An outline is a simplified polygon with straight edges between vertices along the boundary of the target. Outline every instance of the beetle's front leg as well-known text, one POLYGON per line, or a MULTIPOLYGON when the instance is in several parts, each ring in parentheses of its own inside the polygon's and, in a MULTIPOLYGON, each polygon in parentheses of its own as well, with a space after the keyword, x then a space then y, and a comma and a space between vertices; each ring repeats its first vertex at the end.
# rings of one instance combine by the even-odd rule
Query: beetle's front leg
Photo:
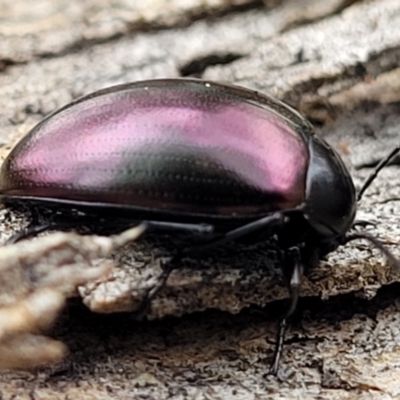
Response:
POLYGON ((290 299, 290 304, 288 309, 283 316, 281 320, 277 334, 277 337, 273 359, 270 369, 270 373, 276 375, 278 370, 280 360, 282 353, 287 322, 288 318, 293 314, 296 309, 299 297, 301 286, 301 284, 304 268, 302 261, 299 247, 293 247, 288 249, 285 255, 286 257, 284 265, 282 269, 287 283, 290 299))

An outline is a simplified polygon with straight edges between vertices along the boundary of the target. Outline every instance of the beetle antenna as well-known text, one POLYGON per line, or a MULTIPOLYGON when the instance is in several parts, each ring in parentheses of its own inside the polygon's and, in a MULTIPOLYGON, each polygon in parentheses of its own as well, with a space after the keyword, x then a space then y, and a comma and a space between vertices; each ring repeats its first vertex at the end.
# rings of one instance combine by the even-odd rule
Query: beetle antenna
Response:
POLYGON ((375 237, 364 232, 365 233, 354 233, 347 235, 342 243, 344 245, 350 242, 351 241, 359 239, 365 239, 369 241, 383 253, 392 265, 397 271, 400 271, 400 262, 382 243, 382 242, 375 237))
POLYGON ((368 177, 363 184, 357 195, 357 201, 361 201, 360 200, 363 194, 377 176, 381 169, 385 167, 391 160, 400 150, 400 144, 398 144, 388 155, 381 160, 368 177))

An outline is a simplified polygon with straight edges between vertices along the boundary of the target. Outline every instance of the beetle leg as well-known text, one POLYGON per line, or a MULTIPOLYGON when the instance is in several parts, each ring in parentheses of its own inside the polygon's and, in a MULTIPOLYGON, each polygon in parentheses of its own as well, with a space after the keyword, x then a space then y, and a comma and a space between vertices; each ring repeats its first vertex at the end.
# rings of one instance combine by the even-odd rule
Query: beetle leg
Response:
POLYGON ((158 221, 144 221, 147 225, 148 228, 152 228, 158 230, 164 230, 171 231, 169 230, 188 231, 192 233, 207 234, 211 234, 214 230, 214 226, 210 224, 200 223, 198 224, 182 223, 166 222, 158 221))
POLYGON ((151 301, 162 288, 166 283, 172 271, 177 268, 175 261, 178 262, 180 261, 180 257, 178 255, 173 257, 170 261, 163 265, 163 270, 159 277, 158 276, 157 283, 149 290, 148 290, 138 308, 134 313, 134 317, 138 320, 142 320, 151 301))
POLYGON ((391 264, 394 269, 394 271, 399 272, 400 270, 400 260, 395 257, 383 244, 380 240, 371 235, 366 232, 360 233, 351 233, 344 237, 341 244, 344 245, 354 240, 360 239, 364 239, 369 241, 383 253, 391 264))
POLYGON ((303 272, 303 265, 301 260, 300 249, 297 247, 293 247, 288 250, 288 257, 289 259, 285 266, 285 270, 284 271, 288 281, 288 287, 290 298, 290 306, 282 318, 279 326, 273 359, 270 369, 270 374, 276 375, 278 370, 279 364, 283 349, 284 339, 287 323, 287 319, 293 314, 296 309, 299 297, 303 272), (289 277, 287 269, 291 270, 289 277))
POLYGON ((36 207, 30 210, 31 217, 29 224, 24 228, 18 232, 13 234, 8 240, 7 238, 6 244, 12 244, 24 239, 32 238, 41 233, 48 230, 55 229, 58 227, 58 224, 42 215, 42 214, 36 207))
POLYGON ((265 217, 257 220, 230 231, 224 234, 219 238, 211 241, 203 245, 199 245, 188 249, 183 251, 182 254, 185 256, 195 254, 201 252, 205 250, 211 249, 220 245, 245 236, 268 227, 282 226, 284 224, 285 218, 284 214, 280 212, 277 212, 265 217))
POLYGON ((50 230, 56 227, 56 225, 54 224, 48 223, 50 224, 35 225, 35 223, 30 223, 29 225, 20 231, 14 234, 8 239, 7 238, 6 244, 13 244, 21 240, 30 238, 35 236, 45 231, 50 230))
MULTIPOLYGON (((268 226, 278 226, 283 225, 285 217, 282 212, 276 212, 276 213, 252 222, 228 232, 221 237, 203 245, 201 245, 182 250, 169 261, 164 267, 163 271, 158 280, 157 284, 149 290, 139 308, 136 312, 136 317, 140 319, 143 315, 149 303, 165 284, 172 271, 177 268, 177 265, 183 257, 188 257, 213 248, 220 245, 252 233, 260 229, 264 229, 268 226)), ((154 222, 154 227, 158 228, 159 226, 166 227, 171 226, 168 222, 166 225, 159 225, 159 223, 154 222)), ((174 224, 180 228, 186 226, 193 226, 190 224, 174 224)), ((151 228, 153 221, 146 221, 151 228)), ((204 225, 205 227, 212 226, 210 225, 204 225)), ((201 224, 195 226, 201 227, 201 224)))

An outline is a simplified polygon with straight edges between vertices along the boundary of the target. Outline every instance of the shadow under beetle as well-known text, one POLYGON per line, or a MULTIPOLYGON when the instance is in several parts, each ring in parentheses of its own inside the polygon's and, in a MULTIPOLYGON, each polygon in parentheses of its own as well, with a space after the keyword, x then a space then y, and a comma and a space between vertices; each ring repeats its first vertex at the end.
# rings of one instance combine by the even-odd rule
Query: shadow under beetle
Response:
MULTIPOLYGON (((349 173, 340 158, 325 141, 315 135, 311 124, 295 111, 280 101, 248 89, 193 79, 166 79, 138 82, 104 89, 76 100, 45 118, 13 149, 0 170, 0 200, 9 205, 48 210, 36 214, 37 218, 19 235, 18 239, 47 229, 70 226, 79 222, 110 218, 110 224, 122 220, 131 224, 146 221, 149 228, 194 231, 211 235, 209 244, 180 251, 166 266, 160 284, 147 294, 150 300, 166 280, 172 269, 177 267, 181 258, 234 239, 262 231, 266 236, 276 237, 283 254, 282 272, 289 290, 291 305, 282 319, 271 370, 276 373, 282 349, 286 321, 296 308, 303 272, 317 263, 322 257, 352 240, 362 238, 370 240, 397 266, 397 261, 378 240, 363 233, 348 233, 354 223, 357 202, 356 191, 349 173)), ((366 184, 362 191, 370 184, 376 174, 366 184)))

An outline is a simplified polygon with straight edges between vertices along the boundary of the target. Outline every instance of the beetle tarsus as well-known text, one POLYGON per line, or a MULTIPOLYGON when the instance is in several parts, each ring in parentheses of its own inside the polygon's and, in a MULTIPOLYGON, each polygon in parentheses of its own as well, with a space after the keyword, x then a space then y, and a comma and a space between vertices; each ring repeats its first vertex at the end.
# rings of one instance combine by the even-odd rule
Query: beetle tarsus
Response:
POLYGON ((288 260, 286 263, 284 272, 288 282, 288 288, 290 296, 290 304, 288 309, 282 318, 277 333, 277 337, 273 359, 270 368, 270 374, 276 375, 278 371, 280 359, 282 354, 287 323, 288 318, 293 314, 296 309, 300 293, 302 277, 304 268, 301 259, 300 249, 297 246, 292 248, 288 249, 288 260), (286 272, 290 270, 290 275, 286 272))
POLYGON ((287 319, 286 318, 282 318, 280 322, 278 331, 277 332, 277 339, 274 352, 273 360, 271 364, 270 369, 269 371, 271 375, 277 375, 279 367, 279 364, 281 356, 283 349, 284 339, 286 328, 287 323, 287 319))
POLYGON ((48 224, 38 225, 34 222, 32 223, 31 223, 26 227, 20 231, 14 234, 8 239, 7 238, 6 244, 13 244, 25 239, 31 238, 45 231, 53 229, 57 227, 56 225, 50 223, 48 224))
POLYGON ((400 272, 400 260, 395 257, 383 244, 382 242, 373 236, 365 232, 361 233, 351 233, 346 236, 341 244, 344 245, 354 240, 360 239, 364 239, 369 241, 383 253, 386 257, 396 272, 400 272))
POLYGON ((177 268, 177 262, 179 262, 181 258, 178 254, 170 260, 163 266, 163 270, 158 279, 156 284, 147 292, 139 307, 135 312, 135 319, 142 320, 144 317, 151 301, 163 287, 166 283, 172 271, 177 268))

